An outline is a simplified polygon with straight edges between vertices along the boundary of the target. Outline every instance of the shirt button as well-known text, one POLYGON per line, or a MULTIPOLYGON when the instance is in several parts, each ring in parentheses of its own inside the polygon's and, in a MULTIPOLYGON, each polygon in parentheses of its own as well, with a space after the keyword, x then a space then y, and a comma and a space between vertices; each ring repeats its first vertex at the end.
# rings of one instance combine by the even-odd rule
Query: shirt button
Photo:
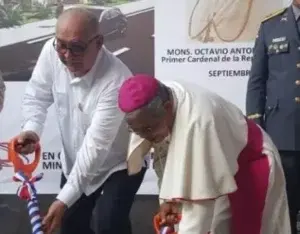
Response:
POLYGON ((295 102, 299 103, 300 101, 300 97, 295 97, 295 102))
POLYGON ((296 80, 295 83, 296 85, 300 85, 300 80, 296 80))

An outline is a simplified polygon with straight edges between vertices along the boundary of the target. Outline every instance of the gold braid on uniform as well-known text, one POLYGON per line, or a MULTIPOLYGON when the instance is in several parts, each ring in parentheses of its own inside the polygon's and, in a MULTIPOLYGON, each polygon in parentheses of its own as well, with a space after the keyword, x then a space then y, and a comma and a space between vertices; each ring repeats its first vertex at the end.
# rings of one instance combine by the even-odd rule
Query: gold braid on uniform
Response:
POLYGON ((248 115, 247 118, 250 119, 257 119, 262 117, 262 114, 256 113, 254 114, 248 115))
POLYGON ((267 15, 262 21, 263 22, 264 22, 278 15, 279 15, 284 12, 287 8, 283 8, 278 10, 274 12, 272 12, 272 13, 267 15))

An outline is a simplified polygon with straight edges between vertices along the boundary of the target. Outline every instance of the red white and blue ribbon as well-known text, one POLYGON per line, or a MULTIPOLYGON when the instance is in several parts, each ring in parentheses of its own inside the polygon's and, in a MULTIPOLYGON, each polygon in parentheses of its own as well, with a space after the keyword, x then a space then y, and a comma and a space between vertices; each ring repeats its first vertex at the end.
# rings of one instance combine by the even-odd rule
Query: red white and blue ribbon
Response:
POLYGON ((40 213, 39 204, 37 198, 36 187, 35 189, 34 183, 42 179, 43 175, 43 173, 39 174, 38 175, 31 178, 30 179, 21 172, 17 172, 13 178, 17 181, 22 182, 22 184, 19 188, 17 192, 17 194, 22 200, 26 200, 27 202, 27 206, 31 224, 32 228, 32 234, 45 234, 42 230, 42 219, 40 213))

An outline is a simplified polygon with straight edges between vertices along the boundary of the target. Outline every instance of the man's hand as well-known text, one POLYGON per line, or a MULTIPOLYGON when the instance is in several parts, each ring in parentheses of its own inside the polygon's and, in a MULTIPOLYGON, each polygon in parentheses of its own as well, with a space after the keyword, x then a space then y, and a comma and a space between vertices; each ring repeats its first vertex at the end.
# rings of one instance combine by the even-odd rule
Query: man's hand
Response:
POLYGON ((19 136, 17 136, 17 140, 16 143, 15 148, 18 153, 25 154, 30 154, 34 152, 36 148, 36 145, 39 141, 39 137, 35 132, 31 131, 23 131, 25 132, 21 132, 19 136))
POLYGON ((44 218, 42 223, 45 234, 51 234, 55 232, 61 225, 62 219, 67 207, 64 203, 58 200, 57 200, 53 202, 49 209, 47 214, 44 218))
POLYGON ((161 220, 161 225, 164 225, 171 226, 177 223, 178 221, 179 209, 179 205, 178 203, 170 202, 165 202, 167 203, 163 203, 160 207, 159 215, 161 220))

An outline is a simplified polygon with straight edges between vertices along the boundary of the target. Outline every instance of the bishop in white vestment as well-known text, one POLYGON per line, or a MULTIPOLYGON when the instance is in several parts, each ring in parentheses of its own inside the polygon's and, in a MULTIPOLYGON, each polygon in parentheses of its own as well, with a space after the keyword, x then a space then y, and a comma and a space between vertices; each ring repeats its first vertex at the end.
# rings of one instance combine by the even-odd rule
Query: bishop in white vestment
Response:
POLYGON ((128 155, 128 167, 129 173, 134 174, 141 170, 144 157, 151 148, 164 141, 168 142, 165 164, 163 165, 159 197, 161 201, 174 201, 180 203, 182 219, 179 224, 178 234, 291 234, 290 227, 284 175, 278 152, 268 135, 252 121, 247 119, 237 107, 216 94, 202 88, 198 85, 175 81, 161 82, 149 75, 136 75, 125 81, 119 91, 119 107, 126 115, 126 120, 132 132, 128 155))

